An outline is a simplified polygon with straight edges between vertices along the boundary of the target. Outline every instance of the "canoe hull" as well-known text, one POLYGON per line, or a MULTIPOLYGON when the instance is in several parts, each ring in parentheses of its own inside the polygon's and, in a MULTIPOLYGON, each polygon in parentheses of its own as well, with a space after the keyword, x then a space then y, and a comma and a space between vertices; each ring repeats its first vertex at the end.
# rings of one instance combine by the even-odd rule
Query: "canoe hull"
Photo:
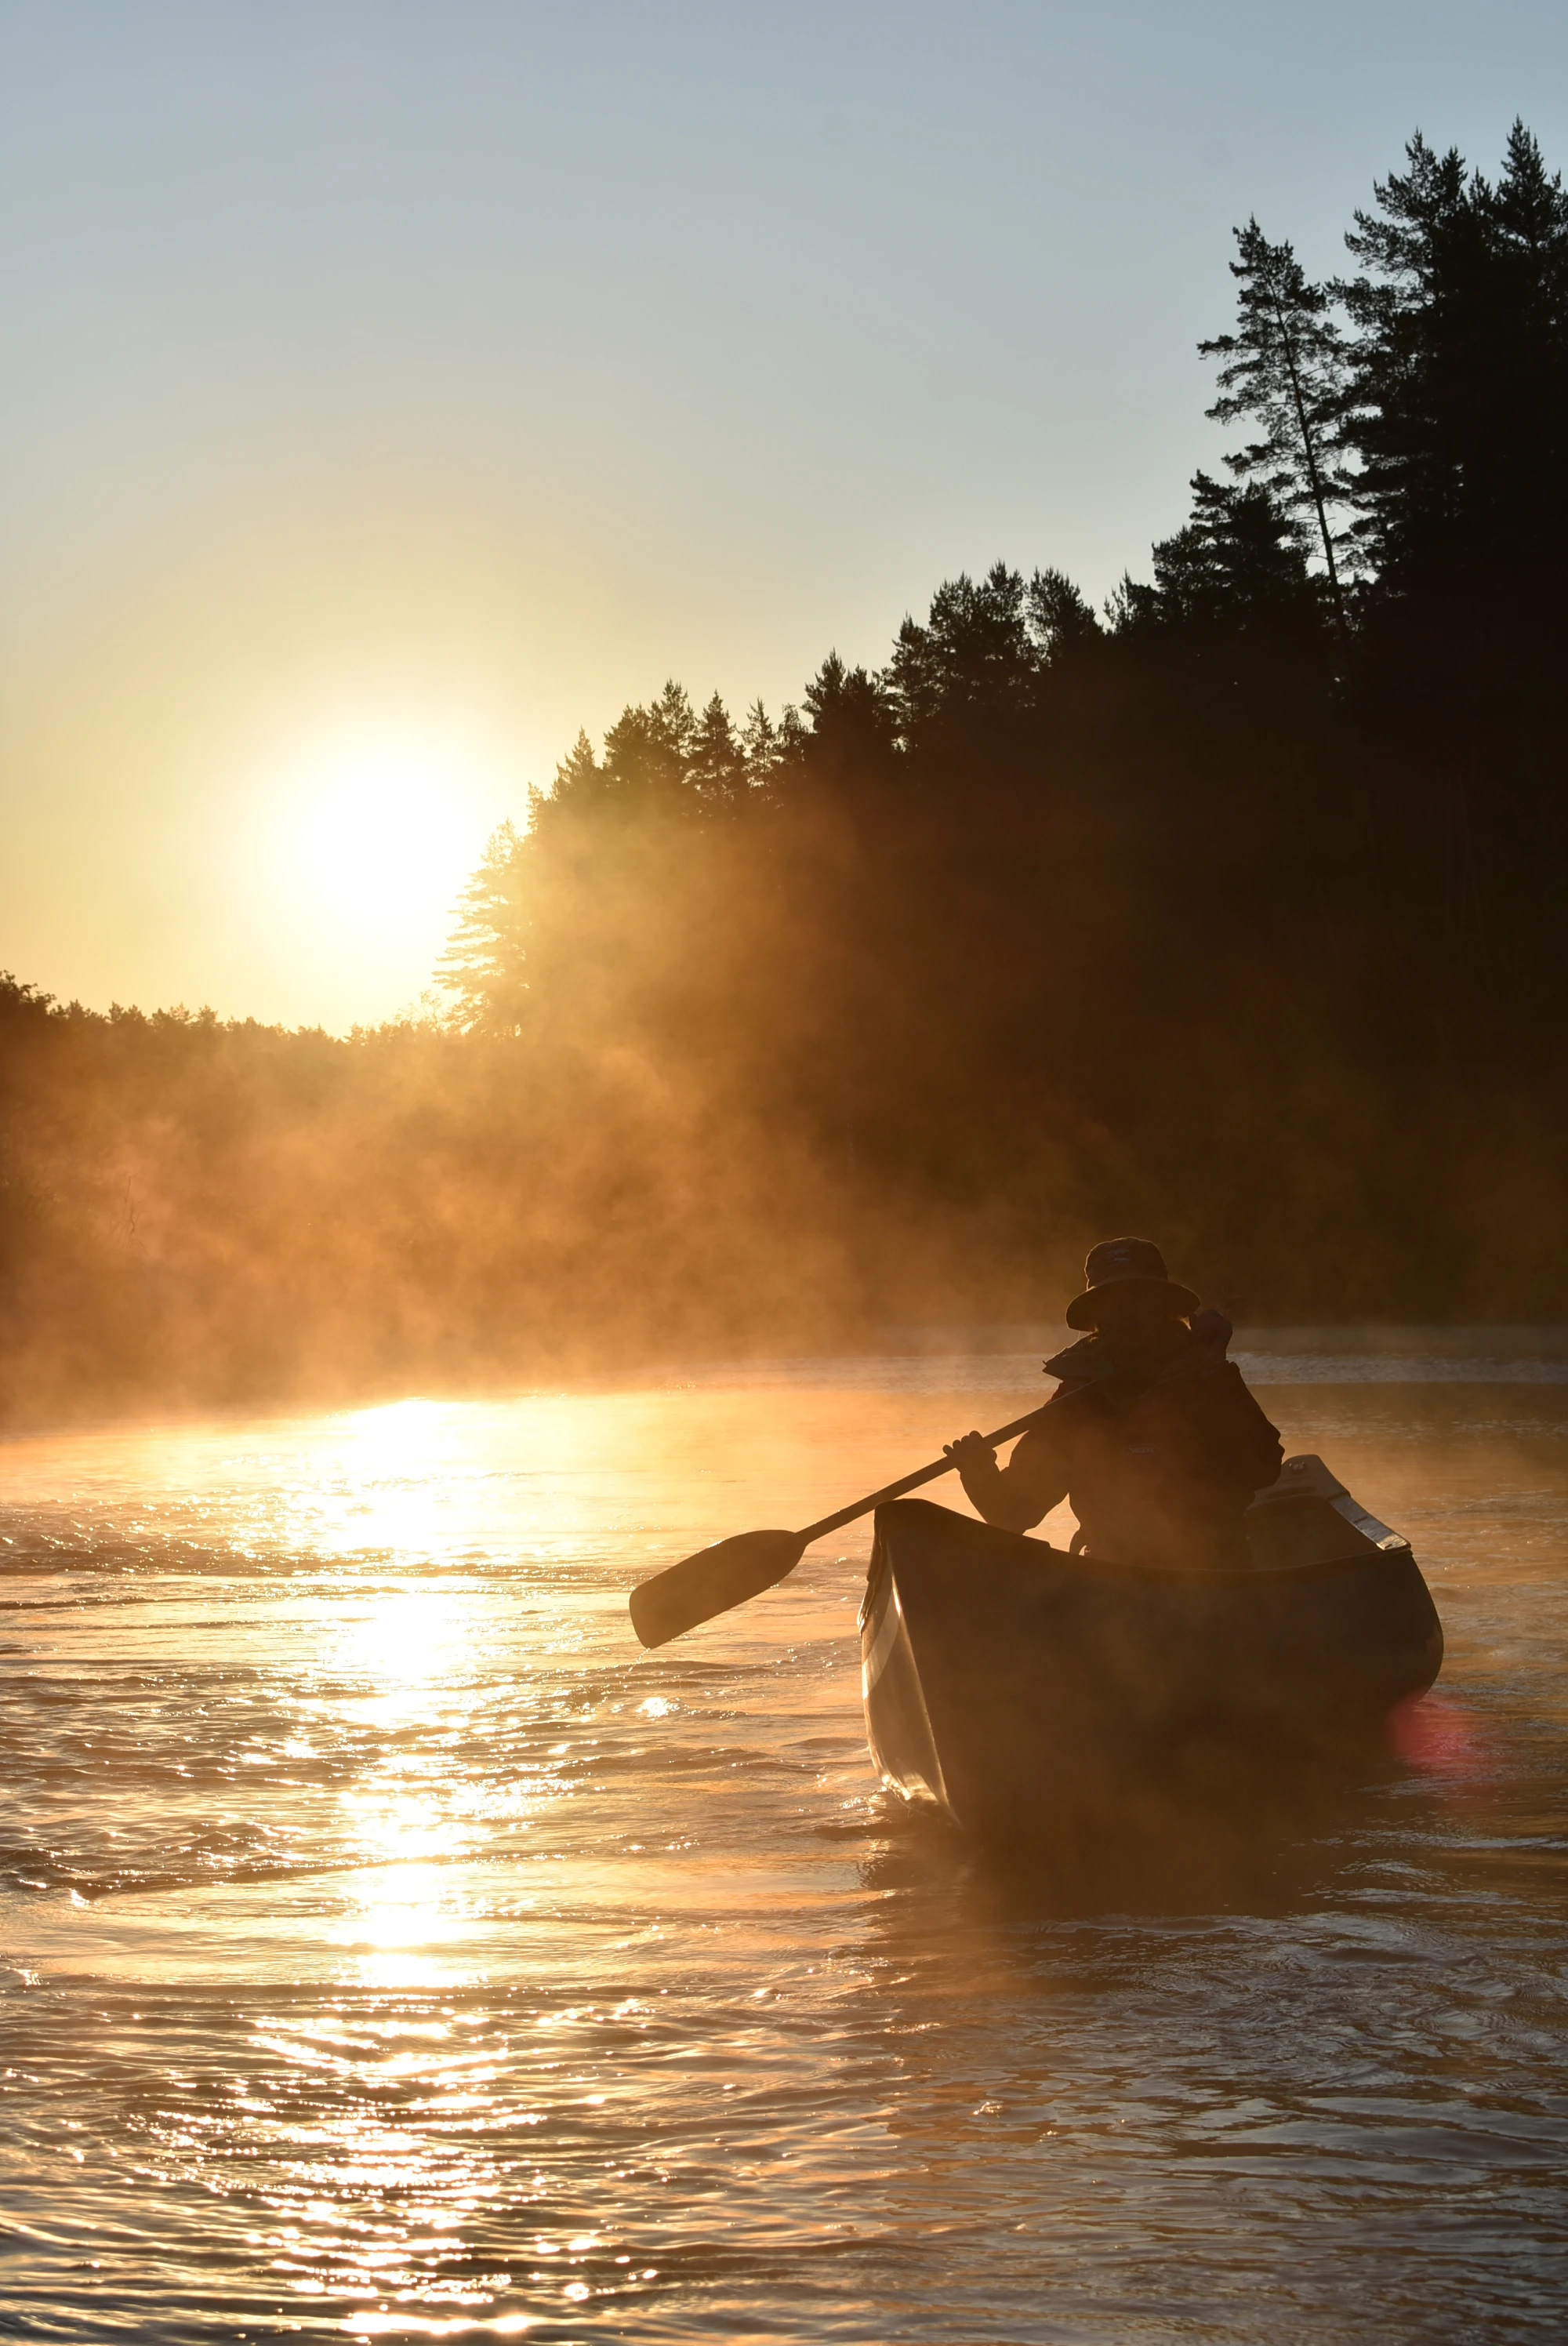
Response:
POLYGON ((1441 1626, 1409 1546, 1380 1547, 1344 1522, 1327 1538, 1292 1523, 1295 1548, 1329 1545, 1343 1552, 1242 1571, 1176 1572, 1090 1560, 912 1499, 881 1508, 860 1630, 867 1737, 883 1779, 911 1800, 932 1803, 982 1838, 1119 1828, 1131 1813, 1233 1783, 1257 1764, 1291 1766, 1377 1743, 1395 1706, 1431 1686, 1441 1663, 1441 1626))

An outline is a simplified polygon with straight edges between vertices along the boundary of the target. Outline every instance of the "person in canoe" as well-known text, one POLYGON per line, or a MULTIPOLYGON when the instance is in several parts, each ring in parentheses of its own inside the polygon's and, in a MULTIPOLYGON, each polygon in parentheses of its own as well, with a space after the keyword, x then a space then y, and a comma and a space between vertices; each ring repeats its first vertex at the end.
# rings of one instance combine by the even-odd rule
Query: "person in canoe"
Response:
POLYGON ((1245 1566, 1248 1560, 1243 1517, 1254 1494, 1277 1480, 1284 1456, 1278 1436, 1225 1352, 1233 1330, 1219 1311, 1199 1310, 1199 1296, 1169 1278, 1160 1249, 1146 1239, 1128 1238, 1101 1242, 1086 1257, 1085 1290, 1067 1306, 1066 1324, 1085 1334, 1044 1364, 1061 1382, 1038 1421, 1021 1435, 1005 1467, 981 1433, 972 1432, 946 1447, 972 1504, 986 1522, 1016 1532, 1029 1530, 1065 1496, 1079 1519, 1078 1546, 1107 1558, 1176 1567, 1245 1566))

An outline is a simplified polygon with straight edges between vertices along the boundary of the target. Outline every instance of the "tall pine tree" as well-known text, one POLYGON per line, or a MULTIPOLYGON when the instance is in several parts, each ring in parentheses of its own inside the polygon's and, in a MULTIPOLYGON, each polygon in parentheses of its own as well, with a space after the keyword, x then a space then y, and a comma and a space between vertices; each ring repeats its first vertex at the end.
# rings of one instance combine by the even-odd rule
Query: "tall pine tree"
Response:
POLYGON ((1249 416, 1263 426, 1263 436, 1227 458, 1240 480, 1260 484, 1284 513, 1315 525, 1341 644, 1349 632, 1339 566, 1347 538, 1340 516, 1354 498, 1355 484, 1346 460, 1345 419, 1349 377, 1345 343, 1330 314, 1330 298, 1325 289, 1308 280, 1288 243, 1270 244, 1254 218, 1235 232, 1239 257, 1229 265, 1238 285, 1237 330, 1198 344, 1201 356, 1219 359, 1220 396, 1207 412, 1209 419, 1227 423, 1249 416))

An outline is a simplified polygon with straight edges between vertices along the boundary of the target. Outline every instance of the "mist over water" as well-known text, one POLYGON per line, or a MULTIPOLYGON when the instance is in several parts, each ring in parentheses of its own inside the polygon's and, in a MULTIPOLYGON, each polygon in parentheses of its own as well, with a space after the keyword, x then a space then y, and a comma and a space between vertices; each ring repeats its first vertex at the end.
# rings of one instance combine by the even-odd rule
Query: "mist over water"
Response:
POLYGON ((878 1791, 862 1741, 854 1622, 870 1530, 858 1525, 764 1599, 652 1656, 637 1651, 624 1605, 636 1577, 723 1532, 810 1520, 1039 1394, 1038 1358, 1023 1350, 697 1368, 659 1390, 585 1391, 14 1440, 0 1450, 4 2013, 4 2327, 20 2336, 1033 2341, 1549 2339, 1559 2334, 1568 2251, 1561 2176, 1567 2146, 1568 1377, 1556 1338, 1459 1336, 1437 1351, 1308 1331, 1282 1349, 1238 1348, 1289 1450, 1320 1450, 1361 1501, 1411 1537, 1446 1626, 1446 1668, 1386 1770, 1253 1835, 1174 1851, 1157 1880, 993 1862, 878 1791))

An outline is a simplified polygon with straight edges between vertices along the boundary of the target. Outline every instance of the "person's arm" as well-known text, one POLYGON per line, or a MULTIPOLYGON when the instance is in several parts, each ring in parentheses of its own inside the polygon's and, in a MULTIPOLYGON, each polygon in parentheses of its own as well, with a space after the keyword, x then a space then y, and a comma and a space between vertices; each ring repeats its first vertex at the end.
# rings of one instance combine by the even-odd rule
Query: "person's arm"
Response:
POLYGON ((1054 1431, 1044 1420, 1030 1428, 1020 1439, 1005 1469, 998 1466, 994 1451, 976 1431, 944 1447, 957 1466, 965 1493, 984 1521, 1021 1534, 1033 1526, 1067 1494, 1068 1480, 1065 1462, 1054 1431))

